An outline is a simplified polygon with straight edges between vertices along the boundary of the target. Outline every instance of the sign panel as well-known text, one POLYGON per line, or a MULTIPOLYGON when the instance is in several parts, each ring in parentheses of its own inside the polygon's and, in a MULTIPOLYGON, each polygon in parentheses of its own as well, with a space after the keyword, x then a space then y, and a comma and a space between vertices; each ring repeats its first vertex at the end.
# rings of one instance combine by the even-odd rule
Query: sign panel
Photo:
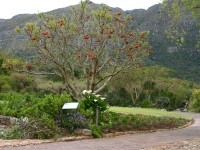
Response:
POLYGON ((70 103, 65 103, 62 108, 63 109, 77 109, 79 103, 77 102, 72 102, 70 103))

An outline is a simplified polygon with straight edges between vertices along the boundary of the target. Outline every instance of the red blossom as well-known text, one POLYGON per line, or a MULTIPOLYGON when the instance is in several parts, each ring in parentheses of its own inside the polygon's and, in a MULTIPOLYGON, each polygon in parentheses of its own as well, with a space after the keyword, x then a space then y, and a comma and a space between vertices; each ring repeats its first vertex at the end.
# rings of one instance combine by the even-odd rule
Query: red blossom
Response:
POLYGON ((61 26, 62 26, 63 22, 64 21, 60 19, 59 21, 58 19, 58 25, 61 26))
POLYGON ((48 35, 47 38, 52 38, 52 36, 50 35, 48 35))
POLYGON ((153 52, 152 51, 152 48, 148 48, 147 51, 149 53, 153 52))
POLYGON ((43 31, 42 33, 43 35, 47 35, 47 32, 43 31))
POLYGON ((97 59, 94 57, 92 57, 92 60, 95 61, 97 59))
POLYGON ((34 37, 32 37, 31 40, 36 40, 36 38, 34 37))
POLYGON ((117 12, 118 17, 119 16, 123 14, 121 12, 117 12))
POLYGON ((133 34, 131 31, 129 35, 132 36, 133 34))
POLYGON ((87 54, 86 55, 86 56, 91 57, 93 57, 93 53, 91 52, 87 54))
POLYGON ((130 50, 134 50, 134 46, 131 45, 129 49, 130 50))
POLYGON ((143 33, 141 33, 140 36, 143 37, 146 35, 143 33))
POLYGON ((7 66, 7 69, 13 69, 13 67, 14 66, 11 65, 7 66))
POLYGON ((92 75, 92 73, 89 73, 84 75, 87 77, 91 77, 92 75))
POLYGON ((125 38, 127 36, 123 34, 120 35, 121 38, 125 38))
POLYGON ((115 21, 117 21, 121 22, 121 20, 119 18, 115 17, 115 21))
POLYGON ((90 38, 89 37, 88 35, 84 35, 83 38, 84 39, 86 40, 90 38))
POLYGON ((129 42, 127 39, 125 42, 126 45, 130 43, 129 42))
POLYGON ((29 69, 34 68, 30 65, 27 65, 26 68, 29 69))
POLYGON ((103 34, 103 30, 100 30, 100 34, 103 34))
POLYGON ((95 42, 100 42, 100 40, 96 40, 95 42))
POLYGON ((130 54, 127 54, 128 58, 132 57, 132 54, 128 53, 130 54))
POLYGON ((110 34, 113 34, 114 31, 112 30, 110 30, 110 34))
POLYGON ((143 45, 142 44, 142 43, 138 41, 137 43, 136 41, 136 48, 143 45))

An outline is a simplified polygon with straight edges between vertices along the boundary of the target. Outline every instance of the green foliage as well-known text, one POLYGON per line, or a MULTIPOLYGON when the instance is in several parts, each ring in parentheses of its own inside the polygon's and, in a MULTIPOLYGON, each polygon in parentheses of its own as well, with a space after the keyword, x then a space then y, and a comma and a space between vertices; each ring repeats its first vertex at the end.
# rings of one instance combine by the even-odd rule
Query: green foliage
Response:
POLYGON ((33 78, 32 77, 32 76, 25 75, 21 74, 15 74, 11 76, 11 82, 12 80, 11 85, 13 90, 18 92, 27 91, 36 91, 37 87, 37 85, 33 78))
POLYGON ((191 89, 193 88, 194 84, 191 82, 186 81, 170 77, 174 72, 173 70, 159 66, 151 66, 138 69, 134 69, 121 73, 115 77, 114 77, 109 86, 104 92, 107 97, 109 104, 113 106, 134 106, 146 108, 157 108, 161 109, 174 110, 180 107, 182 102, 189 101, 191 93, 191 89))
POLYGON ((0 92, 10 91, 11 89, 11 85, 10 84, 11 80, 9 76, 1 75, 0 76, 0 92))
POLYGON ((199 18, 200 16, 200 12, 199 8, 200 4, 199 0, 175 0, 172 2, 167 1, 169 0, 164 0, 163 3, 164 8, 168 8, 167 10, 171 13, 169 14, 173 14, 173 16, 177 18, 185 15, 188 15, 188 11, 190 11, 190 15, 195 18, 199 18))
POLYGON ((92 125, 91 128, 93 137, 95 138, 99 138, 102 137, 103 134, 102 131, 101 127, 97 125, 92 125))
POLYGON ((38 118, 30 118, 27 123, 22 122, 18 125, 22 133, 21 136, 21 138, 26 139, 43 139, 56 137, 54 136, 59 133, 59 130, 55 120, 51 118, 52 117, 47 114, 43 113, 43 115, 38 118))
POLYGON ((108 109, 107 106, 107 101, 106 103, 105 98, 100 97, 100 95, 97 95, 93 93, 90 92, 92 91, 85 91, 87 90, 83 91, 84 96, 83 100, 82 100, 78 103, 80 103, 79 111, 80 109, 81 114, 85 116, 89 121, 94 121, 91 123, 95 123, 95 120, 98 119, 98 122, 101 122, 101 119, 103 115, 103 111, 104 112, 108 109), (95 118, 97 117, 97 111, 98 109, 98 114, 99 118, 95 118))
POLYGON ((86 114, 82 112, 83 113, 79 113, 74 111, 67 110, 69 111, 63 115, 62 116, 61 121, 62 127, 66 128, 69 132, 73 132, 76 129, 87 128, 89 123, 89 122, 88 118, 87 120, 85 116, 86 114), (82 115, 83 114, 85 115, 82 115))
POLYGON ((104 119, 101 126, 103 133, 107 133, 119 131, 131 131, 129 130, 135 131, 142 130, 142 131, 146 130, 163 129, 167 129, 177 127, 185 124, 190 120, 179 118, 156 116, 135 115, 127 115, 110 112, 111 113, 107 113, 107 115, 104 119))
POLYGON ((58 94, 56 95, 50 94, 45 96, 42 100, 43 101, 38 102, 34 107, 33 105, 31 109, 30 107, 29 115, 31 116, 36 115, 38 117, 43 115, 41 114, 48 114, 50 118, 55 119, 53 120, 60 119, 59 117, 63 114, 62 107, 66 102, 70 102, 72 101, 70 96, 68 94, 64 93, 63 93, 59 95, 58 94), (33 113, 35 114, 32 114, 33 113))
MULTIPOLYGON (((28 117, 28 122, 24 125, 23 121, 19 122, 15 128, 8 131, 9 132, 4 135, 8 135, 14 138, 16 134, 17 135, 20 134, 20 138, 51 138, 56 135, 55 134, 59 132, 58 127, 60 126, 64 126, 62 121, 62 117, 66 117, 63 112, 62 107, 64 103, 72 101, 70 96, 68 94, 64 93, 63 93, 59 95, 54 95, 50 94, 40 98, 33 94, 8 93, 1 93, 0 96, 1 103, 0 104, 0 114, 20 118, 28 117)), ((71 122, 73 122, 72 119, 71 122)))
POLYGON ((59 130, 56 125, 56 123, 53 119, 49 118, 49 116, 44 114, 44 115, 37 119, 33 118, 28 119, 29 118, 21 118, 15 126, 9 129, 8 129, 1 133, 0 138, 5 139, 44 139, 51 138, 55 137, 59 130), (25 119, 27 119, 28 120, 26 122, 25 119))
POLYGON ((88 96, 90 95, 85 96, 85 97, 83 101, 84 105, 85 105, 85 109, 87 109, 92 108, 94 112, 96 109, 96 108, 101 112, 105 111, 107 109, 107 105, 106 101, 102 100, 100 100, 102 99, 97 97, 93 95, 88 96))
POLYGON ((200 90, 198 89, 194 90, 192 92, 191 102, 189 106, 189 108, 191 111, 198 112, 199 114, 200 110, 200 90))
MULTIPOLYGON (((39 57, 40 62, 44 61, 44 63, 40 63, 45 69, 49 66, 51 66, 54 73, 62 79, 63 85, 76 100, 80 99, 79 94, 83 88, 94 91, 98 93, 107 85, 111 78, 121 71, 125 70, 137 65, 141 65, 144 59, 149 55, 151 48, 149 47, 147 39, 149 32, 145 31, 140 32, 135 27, 131 27, 126 24, 132 21, 131 16, 121 12, 110 11, 110 8, 104 5, 93 10, 93 6, 87 1, 81 1, 81 3, 68 12, 68 14, 58 19, 57 17, 42 13, 37 15, 40 23, 27 23, 23 28, 23 30, 31 44, 33 50, 37 53, 35 56, 39 57), (81 79, 81 85, 79 79, 81 79)), ((19 26, 15 30, 20 31, 19 26)))
POLYGON ((37 91, 37 84, 34 79, 30 76, 25 75, 21 74, 13 74, 11 75, 0 75, 0 92, 7 92, 11 91, 22 92, 30 92, 37 91))
POLYGON ((119 87, 121 88, 118 88, 113 91, 106 94, 107 102, 110 104, 108 105, 115 106, 119 106, 126 107, 133 106, 133 102, 131 96, 124 87, 119 87))
POLYGON ((26 113, 30 111, 26 111, 29 109, 33 109, 31 108, 38 103, 41 99, 38 98, 34 95, 29 94, 11 93, 1 93, 0 96, 2 103, 0 103, 0 106, 4 109, 0 110, 1 114, 16 117, 22 117, 29 116, 29 114, 33 115, 34 113, 35 112, 26 113))
POLYGON ((0 133, 0 139, 20 139, 22 134, 21 129, 20 131, 19 126, 15 126, 10 129, 5 130, 5 131, 0 133))

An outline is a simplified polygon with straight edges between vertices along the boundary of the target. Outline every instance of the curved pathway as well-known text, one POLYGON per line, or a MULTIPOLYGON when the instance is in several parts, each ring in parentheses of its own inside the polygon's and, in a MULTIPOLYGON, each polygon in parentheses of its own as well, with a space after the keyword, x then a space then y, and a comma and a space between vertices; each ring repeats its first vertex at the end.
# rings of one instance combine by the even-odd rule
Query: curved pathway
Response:
POLYGON ((37 145, 31 145, 20 147, 11 147, 1 148, 4 150, 69 150, 121 150, 139 150, 146 149, 150 147, 153 147, 170 143, 172 143, 195 138, 200 138, 200 114, 188 113, 182 113, 191 116, 195 119, 195 123, 189 127, 182 129, 166 131, 160 131, 152 133, 135 134, 119 136, 111 138, 94 139, 78 141, 66 142, 61 142, 45 144, 37 145))

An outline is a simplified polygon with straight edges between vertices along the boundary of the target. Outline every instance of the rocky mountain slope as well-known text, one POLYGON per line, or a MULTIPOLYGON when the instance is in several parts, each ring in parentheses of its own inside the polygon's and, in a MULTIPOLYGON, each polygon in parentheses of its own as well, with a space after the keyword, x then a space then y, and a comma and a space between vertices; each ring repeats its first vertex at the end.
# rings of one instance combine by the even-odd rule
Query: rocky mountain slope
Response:
MULTIPOLYGON (((185 41, 182 46, 176 44, 167 38, 167 34, 165 34, 166 29, 170 27, 171 23, 171 19, 164 14, 160 12, 160 6, 162 5, 158 4, 153 6, 146 10, 142 9, 138 9, 129 11, 122 12, 128 14, 133 15, 134 19, 131 25, 137 26, 139 30, 143 31, 146 30, 150 31, 149 41, 153 48, 153 54, 148 58, 147 64, 154 65, 162 65, 173 69, 177 71, 176 76, 185 79, 196 81, 200 81, 200 54, 195 47, 195 43, 196 43, 199 37, 198 30, 198 26, 196 26, 196 22, 188 18, 181 20, 179 27, 183 28, 188 34, 184 35, 185 41)), ((14 30, 16 26, 23 27, 26 22, 36 22, 36 16, 29 14, 21 14, 13 17, 13 18, 5 20, 6 19, 0 19, 0 52, 5 53, 13 54, 16 56, 22 56, 26 58, 30 55, 29 47, 25 46, 26 40, 24 36, 16 34, 14 30)), ((48 13, 53 15, 58 16, 66 15, 70 9, 70 7, 66 7, 48 12, 48 13)), ((118 7, 114 9, 119 9, 118 7)), ((96 6, 98 5, 92 4, 96 6)))

